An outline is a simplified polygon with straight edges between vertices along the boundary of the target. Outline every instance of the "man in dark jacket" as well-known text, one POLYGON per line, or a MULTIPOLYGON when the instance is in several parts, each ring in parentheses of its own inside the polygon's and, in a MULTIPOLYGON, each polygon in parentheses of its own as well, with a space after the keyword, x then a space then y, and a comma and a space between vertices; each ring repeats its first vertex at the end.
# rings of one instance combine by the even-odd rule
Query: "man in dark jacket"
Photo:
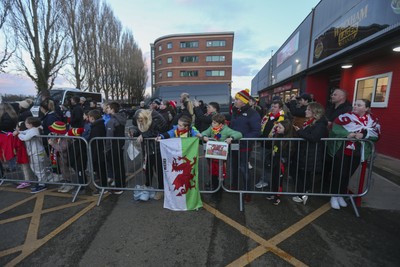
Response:
MULTIPOLYGON (((115 185, 118 188, 125 187, 126 179, 125 168, 124 164, 123 151, 125 140, 117 139, 111 139, 107 140, 105 149, 107 154, 107 161, 111 162, 115 185)), ((125 132, 126 118, 125 113, 119 113, 120 106, 117 102, 113 102, 108 105, 108 111, 110 115, 110 119, 106 125, 106 137, 125 137, 125 132)), ((124 192, 118 189, 111 192, 120 195, 124 192)))
POLYGON ((75 128, 83 128, 84 126, 84 120, 83 116, 84 114, 83 109, 79 102, 80 102, 80 98, 77 96, 73 96, 71 99, 71 110, 70 127, 75 128))
POLYGON ((352 106, 347 100, 347 93, 345 90, 341 89, 335 89, 331 95, 331 103, 332 104, 327 107, 326 116, 328 120, 328 128, 330 129, 332 126, 333 121, 340 115, 351 111, 352 110, 352 106))
MULTIPOLYGON (((232 112, 230 127, 234 130, 241 132, 244 138, 257 138, 260 136, 261 128, 260 122, 261 120, 260 116, 255 110, 250 107, 249 103, 250 97, 248 88, 239 92, 235 96, 235 101, 232 112)), ((243 180, 244 190, 250 190, 250 179, 248 165, 249 158, 252 150, 253 142, 247 141, 242 141, 240 144, 239 151, 232 151, 232 166, 235 168, 239 167, 239 170, 233 170, 232 175, 232 186, 238 188, 239 188, 239 183, 238 178, 239 172, 243 180)), ((247 202, 251 201, 251 195, 245 194, 243 199, 247 202)))
MULTIPOLYGON (((104 151, 104 140, 98 139, 91 142, 91 150, 93 169, 97 176, 100 181, 100 186, 106 187, 107 185, 106 161, 104 151)), ((106 130, 105 126, 104 121, 99 110, 96 109, 89 111, 88 116, 91 124, 91 128, 89 137, 88 141, 89 141, 96 137, 102 138, 106 137, 106 130)), ((100 194, 99 192, 95 190, 94 195, 100 194)))

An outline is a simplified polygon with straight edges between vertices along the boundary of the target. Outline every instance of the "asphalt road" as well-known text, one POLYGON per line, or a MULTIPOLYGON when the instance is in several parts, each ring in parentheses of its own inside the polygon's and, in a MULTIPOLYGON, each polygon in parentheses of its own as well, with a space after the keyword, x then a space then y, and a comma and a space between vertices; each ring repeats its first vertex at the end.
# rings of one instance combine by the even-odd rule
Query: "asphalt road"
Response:
POLYGON ((400 218, 400 211, 360 208, 360 218, 356 217, 351 207, 339 211, 330 209, 327 198, 311 198, 306 206, 294 202, 288 197, 283 197, 280 206, 274 206, 261 195, 254 196, 252 203, 246 204, 243 212, 239 211, 238 195, 224 192, 219 200, 203 194, 204 208, 197 211, 183 212, 176 212, 164 209, 162 201, 134 202, 129 191, 120 196, 107 196, 99 207, 95 207, 96 197, 80 196, 76 204, 71 204, 69 195, 57 193, 50 190, 35 195, 15 190, 13 186, 1 186, 0 191, 0 266, 186 266, 291 266, 399 266, 400 231, 398 225, 400 218))

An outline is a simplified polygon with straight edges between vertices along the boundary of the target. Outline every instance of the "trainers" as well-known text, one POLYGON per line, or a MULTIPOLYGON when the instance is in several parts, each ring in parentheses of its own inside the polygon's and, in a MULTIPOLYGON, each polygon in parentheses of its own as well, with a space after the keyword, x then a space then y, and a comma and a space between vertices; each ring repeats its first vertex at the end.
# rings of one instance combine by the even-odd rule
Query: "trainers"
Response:
POLYGON ((159 200, 163 198, 164 196, 164 192, 157 192, 154 197, 155 200, 159 200))
POLYGON ((330 203, 332 208, 338 210, 340 209, 340 206, 338 201, 338 197, 331 197, 330 203))
POLYGON ((28 187, 30 187, 31 184, 26 182, 23 182, 19 184, 16 188, 18 189, 22 189, 28 187))
POLYGON ((299 203, 303 202, 303 200, 300 196, 291 197, 293 198, 291 199, 295 202, 299 203))
POLYGON ((32 188, 31 189, 31 193, 35 194, 45 190, 48 188, 45 186, 38 185, 32 188))
POLYGON ((341 208, 342 207, 347 207, 347 204, 343 197, 337 197, 338 202, 341 208))
POLYGON ((248 168, 249 170, 253 169, 253 167, 249 161, 248 163, 248 168))
POLYGON ((122 190, 111 190, 111 194, 120 195, 125 191, 122 190))
POLYGON ((276 197, 275 197, 273 202, 272 203, 273 205, 278 206, 279 205, 281 201, 280 198, 276 197))
POLYGON ((275 198, 275 196, 273 195, 269 195, 265 198, 268 200, 274 200, 275 198))
POLYGON ((308 196, 306 195, 303 196, 296 196, 292 198, 293 201, 299 203, 303 203, 305 206, 308 199, 308 196))
POLYGON ((260 189, 268 186, 268 183, 263 181, 258 182, 255 186, 256 188, 260 189))
POLYGON ((59 189, 58 192, 64 193, 68 193, 70 191, 74 189, 74 186, 70 185, 65 185, 59 189))

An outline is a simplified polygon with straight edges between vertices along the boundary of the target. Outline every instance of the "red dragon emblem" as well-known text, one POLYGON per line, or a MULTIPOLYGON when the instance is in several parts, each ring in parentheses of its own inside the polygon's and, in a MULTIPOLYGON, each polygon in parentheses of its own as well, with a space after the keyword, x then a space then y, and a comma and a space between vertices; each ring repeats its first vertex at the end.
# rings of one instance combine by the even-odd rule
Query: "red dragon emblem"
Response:
POLYGON ((193 188, 196 186, 195 181, 192 181, 196 174, 194 170, 193 172, 193 167, 196 163, 197 159, 197 157, 193 157, 193 163, 188 159, 186 157, 182 157, 174 158, 173 161, 172 166, 172 170, 170 171, 176 172, 180 172, 176 177, 173 182, 172 184, 174 185, 174 190, 179 190, 179 188, 183 187, 176 196, 182 196, 182 195, 187 193, 189 189, 193 188), (179 164, 178 164, 177 160, 183 160, 183 162, 179 164))

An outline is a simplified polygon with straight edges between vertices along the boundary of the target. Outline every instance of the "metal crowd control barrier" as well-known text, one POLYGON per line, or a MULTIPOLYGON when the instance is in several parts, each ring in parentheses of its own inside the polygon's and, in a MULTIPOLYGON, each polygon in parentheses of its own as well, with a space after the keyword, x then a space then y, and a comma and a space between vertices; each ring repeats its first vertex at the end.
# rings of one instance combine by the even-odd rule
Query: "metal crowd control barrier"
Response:
POLYGON ((281 195, 294 196, 325 196, 329 197, 336 196, 349 198, 354 209, 355 215, 360 217, 353 198, 359 198, 367 194, 371 184, 372 174, 373 156, 375 152, 374 143, 368 140, 361 140, 341 138, 334 139, 330 138, 323 138, 320 142, 312 143, 300 138, 266 138, 258 139, 242 138, 238 144, 232 144, 228 160, 229 169, 228 174, 229 179, 225 180, 221 187, 227 192, 240 194, 240 210, 243 211, 243 194, 281 195), (367 144, 371 149, 371 157, 364 162, 360 163, 360 156, 354 154, 346 159, 342 156, 345 152, 345 147, 350 140, 363 147, 367 144), (351 177, 351 184, 356 185, 345 193, 339 189, 348 188, 344 177, 349 174, 343 170, 348 161, 356 167, 361 165, 361 170, 356 171, 351 177), (330 141, 335 145, 347 144, 338 149, 338 157, 329 157, 327 151, 330 141), (282 155, 274 150, 274 146, 276 151, 282 151, 282 155))
MULTIPOLYGON (((5 182, 10 182, 18 185, 22 183, 27 183, 33 185, 45 184, 46 188, 49 184, 63 187, 65 193, 75 189, 72 195, 72 202, 75 201, 81 188, 88 186, 91 182, 90 178, 86 174, 86 168, 88 160, 87 155, 87 142, 84 138, 75 136, 51 135, 42 135, 34 137, 30 142, 17 142, 14 148, 17 150, 17 156, 11 160, 15 161, 15 169, 4 173, 0 181, 0 186, 5 182), (30 151, 26 156, 28 160, 24 164, 20 164, 21 156, 24 152, 23 150, 30 151)), ((10 168, 11 161, 5 164, 10 168)))
MULTIPOLYGON (((109 137, 98 137, 90 140, 88 147, 88 153, 91 179, 94 185, 99 191, 100 195, 97 204, 99 205, 104 194, 108 192, 134 191, 135 192, 146 191, 152 193, 163 192, 163 174, 159 146, 159 142, 154 138, 144 139, 142 143, 138 142, 137 138, 121 137, 107 138, 109 137)), ((201 145, 199 151, 199 189, 201 193, 214 193, 221 189, 221 182, 217 181, 217 187, 213 188, 213 179, 210 173, 210 164, 209 160, 204 158, 204 151, 201 145)), ((219 172, 222 178, 222 164, 219 172)))
MULTIPOLYGON (((201 193, 215 193, 222 189, 230 193, 238 193, 240 197, 240 210, 243 210, 243 194, 283 195, 288 196, 322 196, 326 197, 337 196, 349 198, 357 216, 359 216, 354 200, 367 194, 371 184, 372 174, 373 156, 375 152, 374 143, 368 140, 360 140, 341 138, 337 139, 325 138, 316 143, 306 141, 300 138, 261 138, 253 139, 243 138, 237 143, 231 144, 228 159, 216 162, 204 157, 204 147, 199 147, 199 188, 201 193), (360 155, 342 156, 349 152, 347 148, 349 140, 351 145, 370 146, 372 156, 360 164, 360 155), (343 193, 343 188, 349 188, 345 170, 350 163, 354 168, 361 165, 360 170, 353 175, 351 181, 354 187, 343 193), (338 157, 329 158, 327 150, 330 143, 341 147, 337 153, 338 157), (219 172, 214 172, 217 165, 219 172)), ((4 182, 39 184, 69 186, 77 188, 72 200, 74 202, 81 188, 92 186, 100 191, 98 205, 106 191, 122 192, 127 190, 134 191, 163 192, 163 177, 159 143, 154 138, 146 139, 139 143, 137 138, 120 137, 110 138, 94 138, 88 143, 81 137, 57 136, 37 136, 44 143, 45 153, 35 161, 38 165, 34 168, 24 164, 18 165, 17 171, 5 173, 0 184, 4 182), (41 182, 34 178, 31 169, 36 171, 35 175, 42 177, 41 182), (49 140, 57 140, 55 145, 49 144, 49 140)), ((31 151, 37 147, 27 147, 31 151)))

